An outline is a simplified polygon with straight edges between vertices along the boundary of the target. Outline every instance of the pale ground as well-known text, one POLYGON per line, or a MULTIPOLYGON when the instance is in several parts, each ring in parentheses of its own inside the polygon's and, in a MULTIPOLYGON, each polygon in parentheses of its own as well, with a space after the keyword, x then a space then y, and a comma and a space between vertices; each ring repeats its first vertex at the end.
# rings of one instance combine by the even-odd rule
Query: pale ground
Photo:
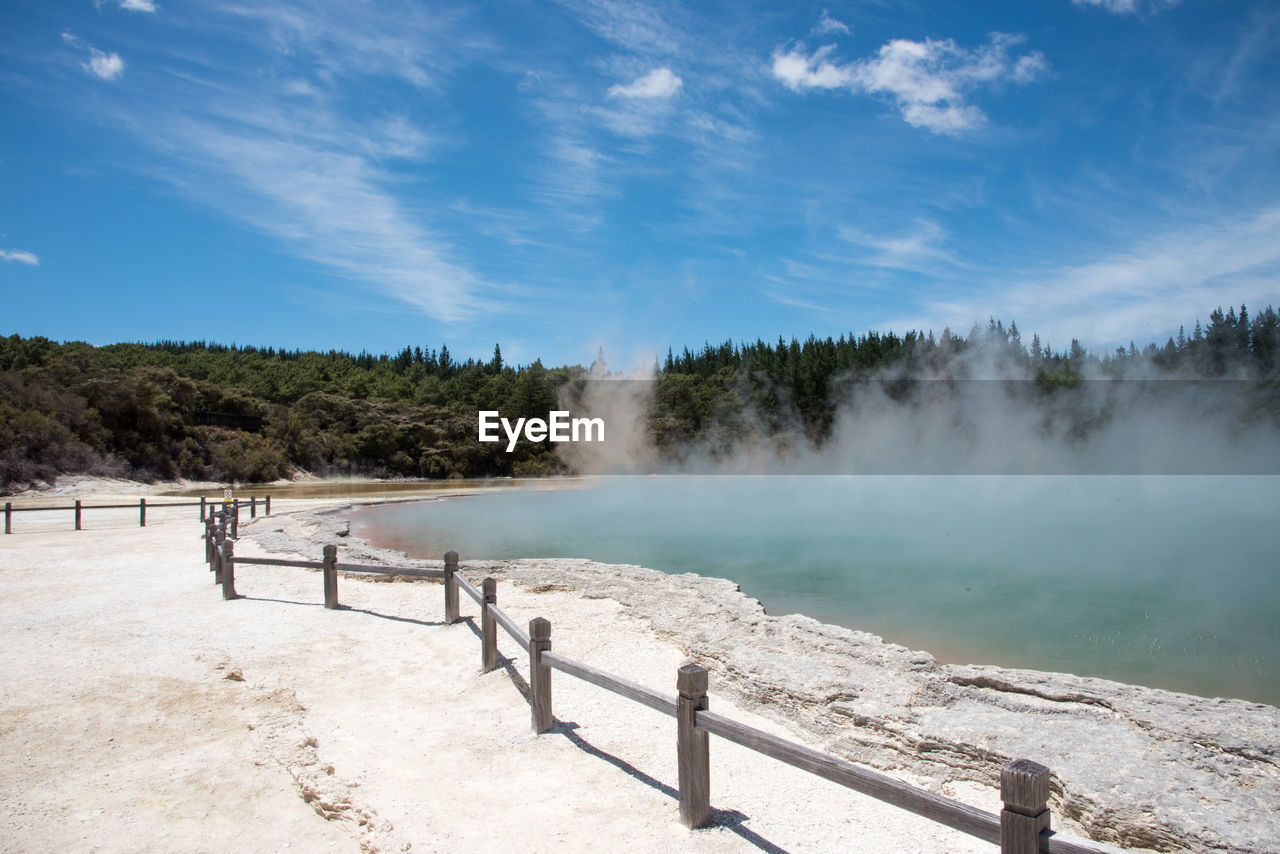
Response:
MULTIPOLYGON (((523 693, 528 662, 515 642, 499 636, 507 667, 482 675, 477 620, 442 626, 442 587, 435 583, 386 583, 344 576, 338 581, 343 610, 325 611, 319 572, 293 568, 241 567, 235 584, 243 599, 224 603, 205 562, 196 509, 152 509, 145 529, 137 527, 137 510, 86 512, 84 531, 74 532, 70 512, 15 515, 14 533, 0 540, 0 756, 0 851, 672 851, 995 851, 993 847, 712 737, 712 799, 719 827, 689 832, 677 820, 674 720, 560 673, 553 674, 556 731, 535 737, 523 693)), ((499 605, 521 625, 536 615, 551 619, 555 650, 670 694, 683 655, 608 600, 590 600, 565 592, 530 593, 506 583, 499 588, 499 605)), ((735 708, 712 691, 711 709, 748 724, 796 739, 777 724, 735 708)), ((993 812, 1000 807, 995 791, 964 783, 946 793, 993 812)), ((275 514, 319 507, 319 500, 272 500, 275 514)), ((246 524, 237 554, 255 555, 246 524)), ((475 604, 463 593, 462 614, 475 616, 475 604)), ((112 500, 99 493, 85 504, 112 500)))

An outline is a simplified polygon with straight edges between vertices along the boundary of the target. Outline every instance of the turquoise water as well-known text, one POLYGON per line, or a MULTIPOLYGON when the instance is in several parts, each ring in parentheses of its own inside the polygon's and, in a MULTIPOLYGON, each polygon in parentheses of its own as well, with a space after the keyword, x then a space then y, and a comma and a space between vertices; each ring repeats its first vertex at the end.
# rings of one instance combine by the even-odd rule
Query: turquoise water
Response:
POLYGON ((1280 705, 1280 549, 1273 528, 1280 505, 1280 478, 1225 476, 859 476, 639 476, 601 479, 572 489, 521 488, 447 501, 371 507, 353 517, 353 534, 421 556, 435 557, 452 548, 467 558, 578 557, 731 578, 772 613, 798 613, 876 634, 946 660, 1069 672, 1211 696, 1229 696, 1280 705))

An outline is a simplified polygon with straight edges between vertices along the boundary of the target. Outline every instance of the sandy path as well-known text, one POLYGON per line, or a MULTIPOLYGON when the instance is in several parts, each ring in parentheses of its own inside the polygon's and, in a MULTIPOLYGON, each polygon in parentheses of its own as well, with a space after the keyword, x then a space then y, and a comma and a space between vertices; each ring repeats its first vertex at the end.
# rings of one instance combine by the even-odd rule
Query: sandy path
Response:
MULTIPOLYGON (((0 538, 0 639, 9 653, 0 659, 0 849, 7 851, 355 851, 662 850, 733 851, 992 851, 991 847, 716 739, 712 743, 712 793, 720 826, 689 833, 677 821, 674 721, 561 674, 554 676, 555 732, 531 734, 520 648, 504 640, 499 649, 516 661, 483 675, 474 621, 443 627, 440 585, 341 578, 342 611, 324 611, 318 572, 245 566, 236 580, 244 599, 223 603, 205 566, 195 513, 149 511, 145 530, 126 510, 116 520, 98 516, 80 533, 55 524, 0 538)), ((669 693, 683 654, 609 601, 555 591, 532 593, 504 583, 498 601, 519 623, 540 615, 552 620, 555 649, 669 693)), ((785 734, 778 724, 740 710, 712 692, 711 708, 749 724, 785 734)), ((967 785, 952 793, 989 810, 999 808, 994 791, 967 785)), ((300 500, 280 510, 317 506, 300 500)), ((477 614, 464 595, 463 615, 477 614)))

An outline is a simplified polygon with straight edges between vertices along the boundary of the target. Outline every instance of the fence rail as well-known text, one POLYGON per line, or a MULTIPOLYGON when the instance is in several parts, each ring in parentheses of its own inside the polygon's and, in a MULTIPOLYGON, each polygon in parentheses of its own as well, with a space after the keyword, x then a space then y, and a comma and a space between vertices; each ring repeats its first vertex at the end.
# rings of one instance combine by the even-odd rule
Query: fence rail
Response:
POLYGON ((677 699, 581 662, 553 652, 542 652, 541 658, 550 667, 639 703, 674 718, 677 713, 677 699))
POLYGON ((713 735, 1000 847, 1002 854, 1113 854, 1121 848, 1060 834, 1050 829, 1049 792, 1051 772, 1047 767, 1026 759, 1013 760, 1000 770, 1000 792, 1004 807, 998 815, 918 788, 888 776, 708 711, 708 671, 699 665, 684 665, 677 673, 676 696, 664 694, 551 650, 551 624, 543 618, 531 619, 527 633, 497 606, 496 579, 485 577, 479 589, 459 572, 457 552, 446 553, 443 570, 336 563, 337 546, 325 546, 323 561, 237 557, 227 523, 235 517, 227 512, 206 517, 206 556, 225 599, 235 599, 234 576, 236 566, 259 565, 320 569, 324 577, 325 608, 338 609, 337 574, 343 572, 395 575, 444 580, 445 624, 459 621, 458 589, 465 591, 481 609, 482 670, 491 672, 497 665, 497 627, 501 627, 528 653, 531 719, 535 733, 547 732, 553 727, 551 670, 556 670, 674 718, 677 722, 677 770, 681 820, 690 828, 703 827, 711 820, 708 735, 713 735))
MULTIPOLYGON (((200 507, 200 521, 205 521, 207 513, 216 512, 217 501, 201 497, 199 501, 155 503, 148 504, 146 498, 140 498, 137 503, 119 504, 102 504, 86 505, 80 500, 75 500, 74 504, 65 505, 14 507, 12 502, 4 502, 4 531, 6 535, 12 533, 13 514, 27 512, 74 512, 74 530, 81 531, 83 511, 117 509, 139 509, 139 527, 146 527, 146 516, 148 509, 159 509, 181 507, 200 507)), ((230 509, 222 511, 235 513, 234 525, 238 526, 240 499, 233 499, 230 509)), ((254 496, 249 499, 250 517, 257 517, 258 498, 254 496)), ((265 514, 270 516, 271 508, 269 494, 264 499, 265 514)))
POLYGON ((322 561, 306 561, 287 559, 237 557, 233 559, 235 565, 256 565, 290 567, 313 569, 323 569, 325 565, 322 561))
POLYGON ((526 652, 530 651, 531 636, 520 628, 510 617, 493 605, 487 605, 486 609, 489 614, 526 652))
POLYGON ((424 568, 404 567, 388 567, 373 565, 341 564, 335 564, 335 572, 413 577, 435 579, 444 579, 444 571, 424 568))
POLYGON ((461 575, 455 576, 459 588, 465 592, 479 605, 483 604, 483 594, 461 575))
POLYGON ((968 805, 916 788, 893 778, 763 732, 709 711, 698 711, 697 726, 725 739, 850 788, 997 845, 1000 839, 1000 823, 997 817, 968 805))

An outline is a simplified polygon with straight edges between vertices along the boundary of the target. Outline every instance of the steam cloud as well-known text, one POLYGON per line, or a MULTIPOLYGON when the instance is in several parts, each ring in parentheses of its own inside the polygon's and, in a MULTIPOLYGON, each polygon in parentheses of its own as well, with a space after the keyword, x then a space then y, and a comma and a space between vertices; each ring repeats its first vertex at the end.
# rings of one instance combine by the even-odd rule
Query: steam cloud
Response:
POLYGON ((1280 474, 1280 432, 1277 428, 1275 384, 1242 377, 1206 380, 1171 379, 1144 368, 1131 369, 1119 380, 1088 364, 1074 382, 1048 389, 1026 365, 1015 361, 997 346, 977 344, 920 376, 890 368, 868 377, 835 377, 828 392, 835 405, 829 432, 819 443, 806 437, 798 412, 784 398, 780 414, 759 412, 747 388, 737 389, 737 402, 714 413, 712 422, 693 442, 657 443, 654 405, 658 377, 597 377, 562 390, 560 404, 587 416, 604 418, 608 427, 606 443, 561 446, 562 458, 574 471, 585 474, 686 473, 731 474, 1280 474))

